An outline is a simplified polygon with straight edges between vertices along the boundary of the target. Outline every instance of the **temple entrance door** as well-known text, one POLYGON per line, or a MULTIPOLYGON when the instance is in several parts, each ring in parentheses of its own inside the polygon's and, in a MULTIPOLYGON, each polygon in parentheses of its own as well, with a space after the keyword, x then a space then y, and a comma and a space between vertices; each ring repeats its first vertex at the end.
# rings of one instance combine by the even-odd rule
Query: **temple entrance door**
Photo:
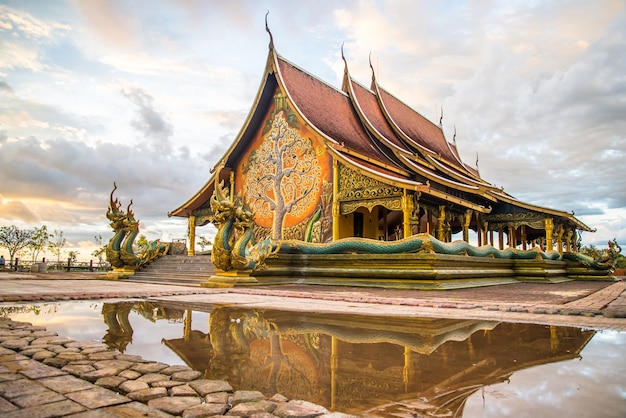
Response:
POLYGON ((378 221, 379 239, 382 240, 389 241, 402 239, 404 235, 403 228, 403 215, 402 211, 389 210, 382 206, 378 206, 374 209, 378 209, 378 221))

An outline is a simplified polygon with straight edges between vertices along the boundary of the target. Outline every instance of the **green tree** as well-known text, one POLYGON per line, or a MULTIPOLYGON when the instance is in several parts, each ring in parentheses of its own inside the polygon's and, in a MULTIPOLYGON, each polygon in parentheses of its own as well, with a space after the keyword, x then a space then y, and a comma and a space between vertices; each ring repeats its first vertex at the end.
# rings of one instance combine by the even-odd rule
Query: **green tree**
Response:
POLYGON ((73 250, 68 252, 68 260, 70 265, 72 265, 76 263, 78 258, 79 252, 80 251, 73 251, 73 250))
POLYGON ((28 246, 31 251, 32 257, 32 261, 36 262, 40 252, 45 250, 47 248, 51 235, 48 231, 46 225, 44 225, 39 228, 34 228, 32 238, 28 246))
POLYGON ((9 259, 12 266, 13 264, 13 258, 17 252, 27 247, 30 243, 33 235, 33 231, 29 230, 20 229, 14 225, 9 226, 4 226, 0 227, 0 246, 6 248, 9 252, 9 259))
POLYGON ((52 254, 56 256, 57 260, 57 266, 60 265, 60 261, 62 252, 66 244, 66 240, 64 234, 62 230, 58 230, 54 229, 54 234, 51 234, 49 242, 48 247, 52 254))
POLYGON ((212 242, 205 237, 204 236, 200 236, 197 242, 197 243, 200 247, 201 251, 203 252, 205 247, 212 245, 212 242))
POLYGON ((103 243, 101 235, 94 236, 94 239, 99 248, 95 250, 90 254, 98 259, 98 267, 102 267, 103 261, 103 259, 105 255, 106 249, 106 245, 101 244, 103 243))

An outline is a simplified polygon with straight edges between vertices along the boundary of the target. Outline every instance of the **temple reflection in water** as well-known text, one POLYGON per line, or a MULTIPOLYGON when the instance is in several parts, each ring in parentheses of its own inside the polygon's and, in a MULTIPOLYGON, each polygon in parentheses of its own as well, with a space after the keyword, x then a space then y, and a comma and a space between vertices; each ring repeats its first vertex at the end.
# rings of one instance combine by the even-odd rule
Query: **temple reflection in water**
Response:
POLYGON ((466 399, 483 387, 507 381, 513 372, 535 366, 577 357, 595 332, 577 328, 454 319, 378 317, 246 309, 238 307, 214 306, 209 314, 208 333, 194 329, 194 325, 207 329, 205 324, 193 324, 193 311, 172 305, 164 306, 148 302, 134 303, 103 304, 103 316, 109 329, 103 340, 111 347, 121 350, 132 340, 133 332, 127 317, 131 309, 152 321, 163 320, 183 322, 181 337, 162 341, 191 367, 204 373, 205 378, 228 380, 234 388, 259 390, 270 396, 276 393, 324 405, 332 410, 374 416, 417 414, 421 416, 461 416, 466 399))

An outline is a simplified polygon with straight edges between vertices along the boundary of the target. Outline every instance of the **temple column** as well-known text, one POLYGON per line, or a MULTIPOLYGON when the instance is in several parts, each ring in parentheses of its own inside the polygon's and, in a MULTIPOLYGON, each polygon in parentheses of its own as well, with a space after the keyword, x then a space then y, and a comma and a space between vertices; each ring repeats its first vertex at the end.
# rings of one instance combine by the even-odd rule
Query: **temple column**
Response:
POLYGON ((567 229, 566 242, 566 250, 567 252, 571 252, 572 246, 571 247, 572 237, 572 229, 570 228, 567 229))
POLYGON ((465 242, 469 242, 469 228, 471 220, 472 214, 471 210, 467 210, 464 215, 463 218, 463 239, 465 242))
POLYGON ((195 221, 195 217, 196 216, 190 215, 188 219, 188 242, 189 240, 188 256, 195 256, 195 226, 196 228, 195 221))
POLYGON ((189 341, 191 337, 192 325, 192 310, 185 310, 184 319, 184 328, 183 337, 184 341, 189 341))
POLYGON ((483 237, 482 236, 480 222, 480 215, 477 211, 476 216, 476 227, 477 241, 477 245, 478 247, 482 246, 483 237))
POLYGON ((514 226, 510 225, 508 227, 508 234, 507 232, 508 240, 508 247, 515 247, 514 226))
POLYGON ((553 249, 553 232, 554 226, 553 219, 551 218, 546 218, 545 220, 546 242, 545 247, 545 251, 552 251, 553 249))
POLYGON ((489 226, 487 221, 486 221, 482 223, 483 230, 482 228, 482 245, 488 245, 488 238, 489 230, 489 226))
POLYGON ((411 215, 413 211, 413 201, 412 197, 407 194, 407 190, 404 188, 404 193, 402 197, 402 202, 404 230, 404 238, 409 238, 412 234, 411 215))
POLYGON ((332 224, 332 238, 334 242, 340 239, 339 233, 340 217, 340 206, 338 198, 339 192, 339 170, 338 163, 335 159, 333 162, 333 191, 332 214, 333 221, 332 224))
POLYGON ((426 225, 426 230, 425 232, 430 235, 432 235, 432 227, 431 214, 430 209, 426 208, 425 207, 426 225))
POLYGON ((526 235, 526 229, 525 225, 521 225, 520 230, 521 235, 522 247, 523 250, 527 250, 526 235))
POLYGON ((557 227, 557 250, 561 255, 563 252, 563 242, 564 228, 560 223, 557 227))
POLYGON ((502 250, 504 249, 504 243, 503 230, 501 227, 498 231, 499 237, 499 249, 502 250))
POLYGON ((437 220, 437 234, 436 238, 441 241, 445 241, 444 233, 445 211, 445 207, 446 206, 443 205, 439 206, 439 212, 437 220))

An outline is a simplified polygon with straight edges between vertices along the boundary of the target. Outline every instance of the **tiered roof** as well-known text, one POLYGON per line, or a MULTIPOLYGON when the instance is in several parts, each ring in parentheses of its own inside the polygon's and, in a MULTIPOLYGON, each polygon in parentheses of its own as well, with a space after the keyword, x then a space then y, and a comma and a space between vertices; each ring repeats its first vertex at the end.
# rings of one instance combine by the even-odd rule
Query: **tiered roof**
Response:
POLYGON ((434 124, 381 87, 376 80, 373 68, 371 88, 366 88, 351 78, 346 62, 342 89, 335 88, 286 60, 276 52, 271 41, 264 77, 249 115, 236 139, 218 164, 222 178, 212 177, 198 193, 183 205, 171 212, 170 216, 188 216, 210 199, 215 182, 226 178, 258 129, 278 87, 288 99, 293 110, 304 122, 324 140, 328 152, 344 164, 371 177, 401 188, 421 191, 439 201, 452 203, 483 213, 498 213, 506 211, 525 212, 531 211, 559 218, 581 230, 591 230, 569 213, 520 202, 500 189, 480 178, 478 171, 462 162, 455 145, 447 141, 441 127, 434 124))

